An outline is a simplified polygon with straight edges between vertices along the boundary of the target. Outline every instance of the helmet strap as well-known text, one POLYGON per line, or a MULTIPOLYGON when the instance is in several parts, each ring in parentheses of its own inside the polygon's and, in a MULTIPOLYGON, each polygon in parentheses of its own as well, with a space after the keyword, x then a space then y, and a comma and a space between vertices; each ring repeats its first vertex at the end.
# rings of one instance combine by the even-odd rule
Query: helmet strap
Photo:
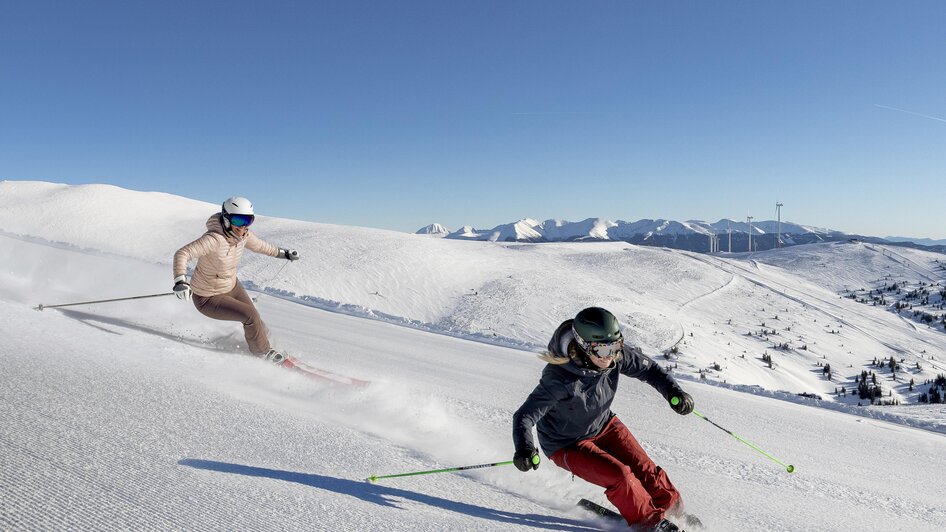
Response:
POLYGON ((220 214, 221 218, 221 224, 224 230, 225 236, 235 238, 239 238, 232 230, 232 225, 229 221, 225 213, 221 212, 220 214))
POLYGON ((569 344, 568 349, 568 355, 579 367, 584 368, 593 367, 588 354, 581 348, 577 341, 573 339, 569 344))

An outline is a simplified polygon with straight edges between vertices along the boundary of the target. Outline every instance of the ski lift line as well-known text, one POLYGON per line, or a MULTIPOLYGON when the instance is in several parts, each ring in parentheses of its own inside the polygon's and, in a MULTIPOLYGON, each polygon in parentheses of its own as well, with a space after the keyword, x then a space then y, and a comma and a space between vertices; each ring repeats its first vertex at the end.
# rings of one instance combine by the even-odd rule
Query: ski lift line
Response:
MULTIPOLYGON (((912 352, 905 348, 896 346, 875 336, 871 333, 839 317, 832 314, 826 310, 816 306, 812 306, 813 309, 833 319, 855 331, 876 342, 889 350, 899 356, 908 355, 912 352)), ((771 289, 773 288, 758 281, 744 277, 747 280, 761 287, 771 289)), ((801 302, 801 300, 780 292, 776 291, 782 295, 797 302, 801 302)), ((831 306, 835 306, 833 302, 818 299, 820 302, 831 306)), ((927 345, 932 345, 924 339, 923 342, 927 345)), ((803 302, 806 306, 810 306, 803 302)))
POLYGON ((918 274, 925 277, 925 281, 938 284, 945 279, 939 276, 936 270, 928 267, 910 258, 887 248, 879 248, 871 246, 864 246, 876 253, 880 253, 887 259, 900 266, 904 266, 908 263, 913 266, 914 270, 924 270, 922 271, 917 271, 918 274), (897 260, 898 257, 902 262, 897 260))
MULTIPOLYGON (((927 271, 926 273, 916 272, 926 278, 924 280, 931 282, 937 282, 943 280, 935 276, 935 271, 915 262, 911 259, 900 254, 886 249, 880 249, 879 252, 888 260, 900 266, 905 266, 905 263, 910 263, 915 269, 927 271), (898 258, 902 260, 897 260, 898 258)), ((878 253, 878 249, 871 247, 867 248, 878 253)))
MULTIPOLYGON (((742 272, 742 278, 755 285, 772 291, 797 303, 808 306, 830 318, 860 333, 897 354, 910 354, 905 348, 898 347, 878 338, 869 332, 858 326, 853 324, 837 315, 833 314, 821 306, 808 305, 806 301, 787 293, 788 288, 775 281, 764 282, 750 277, 752 271, 734 264, 727 263, 727 265, 742 272)), ((715 264, 703 257, 695 256, 696 259, 727 272, 734 273, 719 264, 715 264)), ((836 303, 812 295, 817 302, 830 307, 837 307, 836 303)))

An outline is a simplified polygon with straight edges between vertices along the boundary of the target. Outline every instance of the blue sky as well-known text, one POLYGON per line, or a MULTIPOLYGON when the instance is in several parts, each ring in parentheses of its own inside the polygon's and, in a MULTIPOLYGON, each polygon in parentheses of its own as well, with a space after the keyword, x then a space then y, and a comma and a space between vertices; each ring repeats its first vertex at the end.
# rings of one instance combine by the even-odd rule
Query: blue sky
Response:
POLYGON ((431 222, 485 228, 522 218, 697 219, 775 219, 775 201, 783 202, 782 219, 863 234, 946 238, 943 177, 946 163, 946 3, 939 1, 669 2, 447 1, 89 2, 0 0, 0 179, 112 184, 132 189, 161 191, 217 203, 231 195, 247 195, 262 214, 322 222, 413 231, 431 222))

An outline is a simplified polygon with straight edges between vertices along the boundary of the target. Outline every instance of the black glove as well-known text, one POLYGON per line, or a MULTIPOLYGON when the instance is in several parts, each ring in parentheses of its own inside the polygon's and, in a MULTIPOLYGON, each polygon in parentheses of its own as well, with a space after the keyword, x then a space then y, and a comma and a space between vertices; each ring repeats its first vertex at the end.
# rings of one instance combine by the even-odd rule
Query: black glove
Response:
POLYGON ((300 260, 299 254, 297 250, 293 249, 279 249, 279 253, 278 258, 284 258, 290 261, 300 260))
POLYGON ((540 457, 538 451, 531 447, 525 447, 515 452, 513 460, 514 464, 520 471, 525 472, 529 471, 531 469, 538 469, 540 462, 540 457))
POLYGON ((694 408, 694 400, 689 394, 681 390, 672 394, 669 402, 673 410, 679 414, 684 415, 690 414, 694 408))

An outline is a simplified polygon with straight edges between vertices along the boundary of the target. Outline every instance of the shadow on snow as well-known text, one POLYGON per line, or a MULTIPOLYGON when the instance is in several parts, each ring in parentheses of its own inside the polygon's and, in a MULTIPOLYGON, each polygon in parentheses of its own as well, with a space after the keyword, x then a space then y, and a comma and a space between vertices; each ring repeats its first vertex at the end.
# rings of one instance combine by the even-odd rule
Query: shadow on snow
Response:
POLYGON ((387 507, 400 508, 397 504, 397 498, 411 500, 441 509, 484 519, 539 528, 583 532, 598 529, 580 521, 537 514, 525 514, 498 510, 472 504, 450 500, 434 496, 362 481, 357 481, 321 475, 272 469, 201 459, 182 459, 178 464, 198 469, 234 474, 266 478, 296 483, 353 497, 387 507))
POLYGON ((216 352, 242 352, 239 346, 227 346, 227 342, 232 342, 231 335, 206 340, 192 339, 172 334, 150 327, 119 318, 103 316, 87 312, 63 309, 56 309, 65 316, 107 333, 114 334, 123 334, 102 325, 109 325, 156 336, 169 340, 182 343, 194 347, 216 352))

